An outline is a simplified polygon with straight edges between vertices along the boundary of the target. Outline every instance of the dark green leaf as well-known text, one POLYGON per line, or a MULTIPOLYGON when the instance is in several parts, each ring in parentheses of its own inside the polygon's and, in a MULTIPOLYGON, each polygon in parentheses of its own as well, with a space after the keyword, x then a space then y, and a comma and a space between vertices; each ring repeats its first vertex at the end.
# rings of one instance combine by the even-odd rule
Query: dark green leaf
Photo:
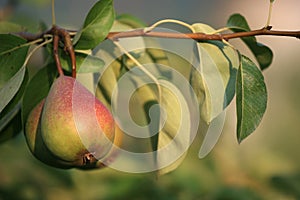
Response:
MULTIPOLYGON (((104 65, 104 62, 100 58, 82 53, 76 52, 76 63, 77 69, 75 70, 79 73, 88 73, 99 72, 104 65)), ((61 59, 60 59, 64 70, 71 72, 72 70, 71 61, 69 56, 65 53, 61 51, 60 50, 61 59)))
POLYGON ((0 143, 5 141, 19 134, 22 130, 21 111, 20 107, 18 108, 12 112, 11 112, 9 116, 7 114, 6 117, 1 119, 0 122, 0 143))
POLYGON ((295 199, 299 199, 300 197, 300 174, 298 173, 289 174, 283 173, 284 174, 280 174, 272 176, 270 180, 272 188, 273 186, 274 188, 274 189, 283 193, 287 194, 295 199))
POLYGON ((2 88, 6 83, 9 79, 10 79, 19 71, 23 64, 26 58, 28 49, 28 46, 22 47, 21 45, 25 44, 26 40, 16 36, 8 34, 0 34, 0 84, 0 88, 2 88))
POLYGON ((114 21, 115 15, 113 4, 113 0, 101 0, 96 3, 91 9, 88 14, 85 20, 84 24, 82 28, 77 34, 75 37, 74 42, 76 50, 77 49, 91 49, 97 46, 100 42, 104 40, 109 32, 112 26, 114 21))
POLYGON ((22 120, 23 124, 25 123, 28 116, 30 112, 42 99, 46 97, 54 80, 57 75, 57 71, 55 65, 56 64, 50 63, 38 71, 32 78, 29 82, 26 88, 23 96, 22 107, 22 120))
POLYGON ((266 110, 267 102, 267 93, 266 86, 264 82, 264 78, 260 70, 256 66, 248 57, 242 56, 241 59, 241 64, 239 68, 237 76, 236 89, 236 99, 237 121, 237 136, 239 143, 243 140, 253 132, 258 126, 266 110))
MULTIPOLYGON (((258 61, 260 68, 263 70, 270 66, 272 62, 273 58, 273 54, 270 48, 258 42, 257 42, 256 38, 251 36, 252 37, 245 37, 241 38, 243 41, 245 43, 255 56, 257 61, 258 61)), ((242 15, 238 14, 231 15, 227 22, 227 26, 234 32, 239 32, 250 31, 250 28, 246 20, 242 15)))
POLYGON ((1 98, 0 105, 0 114, 2 111, 13 98, 18 91, 23 81, 25 74, 26 68, 22 67, 26 58, 28 46, 24 47, 21 46, 27 42, 25 40, 16 36, 7 34, 0 34, 0 44, 1 42, 0 51, 0 94, 1 98))

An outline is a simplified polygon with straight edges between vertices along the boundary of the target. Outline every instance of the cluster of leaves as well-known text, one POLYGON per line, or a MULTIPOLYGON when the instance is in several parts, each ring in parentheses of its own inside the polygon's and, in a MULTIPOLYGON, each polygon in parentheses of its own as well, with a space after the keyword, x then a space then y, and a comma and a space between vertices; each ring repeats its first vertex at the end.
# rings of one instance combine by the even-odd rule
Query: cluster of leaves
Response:
MULTIPOLYGON (((150 63, 166 65, 182 74, 190 83, 197 96, 202 124, 205 128, 200 127, 200 131, 206 130, 215 118, 219 116, 236 96, 237 125, 237 138, 240 143, 257 128, 265 112, 267 103, 267 93, 262 71, 271 64, 273 55, 271 50, 258 42, 255 37, 241 38, 253 53, 257 62, 253 62, 247 57, 241 54, 233 47, 226 42, 218 41, 202 41, 196 43, 200 67, 195 69, 184 59, 170 52, 156 49, 145 49, 139 52, 129 52, 143 65, 150 63), (210 86, 220 75, 224 87, 218 94, 210 86)), ((45 98, 53 82, 57 76, 57 71, 53 60, 51 38, 42 38, 49 41, 42 52, 44 55, 45 65, 34 74, 30 72, 28 65, 29 47, 35 45, 34 41, 29 42, 23 38, 11 33, 25 30, 22 26, 11 22, 0 22, 0 29, 0 123, 0 142, 11 138, 22 131, 28 115, 31 110, 41 99, 45 98)), ((77 68, 78 73, 97 73, 105 66, 105 61, 89 53, 105 39, 110 31, 126 31, 147 26, 138 19, 129 15, 123 15, 115 16, 112 0, 103 0, 96 3, 91 9, 87 15, 83 25, 73 38, 76 55, 77 68)), ((167 111, 168 118, 163 128, 156 136, 151 138, 151 150, 156 150, 164 146, 174 139, 179 128, 182 112, 181 104, 172 93, 162 87, 162 94, 159 101, 155 86, 148 85, 140 88, 134 95, 129 106, 133 117, 137 124, 146 125, 150 122, 148 113, 150 108, 154 103, 161 102, 167 111)), ((110 107, 113 90, 119 79, 134 66, 125 54, 114 61, 105 71, 99 83, 97 95, 106 105, 110 107)), ((226 26, 233 32, 240 32, 251 31, 244 17, 239 14, 230 16, 226 26)), ((61 46, 59 53, 65 73, 71 73, 71 64, 68 56, 61 46)), ((217 31, 207 25, 203 24, 193 24, 192 26, 196 32, 211 33, 217 31)), ((172 151, 178 151, 185 138, 178 138, 172 151)), ((164 78, 168 72, 158 69, 156 77, 164 78)), ((162 170, 159 173, 165 173, 175 168, 177 164, 162 170)), ((138 82, 143 80, 138 77, 132 81, 138 82)), ((188 129, 185 137, 190 138, 188 129)))

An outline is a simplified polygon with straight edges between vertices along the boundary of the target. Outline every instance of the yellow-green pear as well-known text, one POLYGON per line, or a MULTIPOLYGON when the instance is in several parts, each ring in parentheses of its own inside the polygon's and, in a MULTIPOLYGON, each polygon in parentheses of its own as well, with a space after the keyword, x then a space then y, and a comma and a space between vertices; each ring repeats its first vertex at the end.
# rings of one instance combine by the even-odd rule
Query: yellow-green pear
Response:
POLYGON ((25 126, 25 136, 27 144, 32 154, 38 159, 44 163, 50 166, 66 169, 72 167, 73 163, 63 161, 56 157, 49 151, 47 147, 46 147, 41 135, 41 115, 45 99, 43 99, 40 103, 36 105, 32 111, 30 113, 27 119, 25 126))
POLYGON ((96 166, 97 160, 105 157, 110 151, 114 141, 115 125, 113 117, 109 110, 90 92, 74 78, 62 75, 60 75, 54 82, 45 101, 45 104, 42 112, 41 125, 41 135, 46 146, 54 156, 66 162, 76 163, 75 166, 82 167, 87 166, 87 168, 96 166))

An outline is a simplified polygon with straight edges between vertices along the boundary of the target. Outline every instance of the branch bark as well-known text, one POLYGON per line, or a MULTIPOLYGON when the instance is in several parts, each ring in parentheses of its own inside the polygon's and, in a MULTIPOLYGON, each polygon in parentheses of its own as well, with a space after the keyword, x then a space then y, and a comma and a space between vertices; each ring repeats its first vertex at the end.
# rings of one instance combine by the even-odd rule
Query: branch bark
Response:
MULTIPOLYGON (((181 33, 159 32, 153 32, 155 31, 146 32, 142 29, 136 29, 131 31, 117 32, 110 32, 107 37, 107 38, 112 40, 116 40, 120 38, 139 37, 155 37, 166 38, 189 39, 193 39, 198 41, 215 40, 228 40, 245 37, 254 36, 260 36, 264 35, 271 36, 294 37, 300 39, 300 31, 291 31, 275 30, 271 30, 271 27, 263 27, 265 28, 244 32, 227 33, 221 34, 215 34, 193 33, 181 33)), ((49 30, 39 34, 33 34, 25 32, 13 33, 29 41, 33 41, 43 37, 46 34, 51 34, 51 30, 49 30)), ((73 33, 77 31, 75 31, 69 31, 73 33)))
POLYGON ((300 39, 300 31, 287 31, 271 30, 271 27, 264 27, 264 28, 256 30, 245 32, 227 33, 223 34, 215 34, 193 33, 180 33, 158 32, 145 32, 144 29, 138 29, 130 31, 124 32, 112 32, 108 34, 107 38, 114 40, 121 38, 136 37, 140 36, 147 37, 154 37, 169 38, 186 39, 190 38, 198 41, 213 40, 225 40, 227 41, 231 39, 246 37, 253 36, 267 35, 270 36, 279 36, 294 37, 300 39))

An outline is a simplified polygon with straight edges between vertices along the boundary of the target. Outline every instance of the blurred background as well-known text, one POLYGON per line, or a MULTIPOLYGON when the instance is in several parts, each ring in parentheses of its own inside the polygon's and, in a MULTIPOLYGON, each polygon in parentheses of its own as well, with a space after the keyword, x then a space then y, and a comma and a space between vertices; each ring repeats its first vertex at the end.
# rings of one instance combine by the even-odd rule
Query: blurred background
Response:
MULTIPOLYGON (((259 128, 248 138, 239 145, 236 139, 235 125, 236 125, 234 101, 228 109, 227 120, 221 138, 211 153, 203 159, 198 159, 199 143, 192 146, 187 157, 176 171, 156 179, 152 174, 129 174, 109 169, 105 169, 98 171, 60 170, 49 167, 36 160, 29 152, 23 134, 0 145, 0 199, 138 199, 266 199, 300 199, 300 91, 300 56, 300 41, 293 38, 283 38, 262 36, 257 39, 267 45, 273 50, 274 56, 273 64, 264 73, 269 95, 267 111, 259 128)), ((140 18, 149 24, 165 18, 175 18, 189 23, 202 22, 208 24, 217 29, 224 27, 230 15, 237 12, 245 16, 251 28, 255 29, 265 26, 268 13, 269 0, 238 1, 234 0, 210 0, 205 1, 189 0, 185 1, 173 0, 156 1, 136 0, 127 1, 121 0, 115 0, 115 8, 118 14, 125 13, 130 13, 140 18)), ((96 1, 88 0, 65 0, 56 2, 56 9, 57 23, 61 26, 67 28, 79 28, 82 23, 87 12, 96 1)), ((271 23, 275 29, 300 30, 300 0, 286 0, 284 1, 275 1, 271 23)), ((51 26, 51 15, 50 0, 20 0, 14 14, 22 17, 24 23, 30 24, 29 19, 41 19, 51 26)), ((245 53, 250 54, 243 44, 237 40, 231 42, 236 45, 245 53)), ((0 7, 6 4, 8 0, 0 0, 0 7)))

